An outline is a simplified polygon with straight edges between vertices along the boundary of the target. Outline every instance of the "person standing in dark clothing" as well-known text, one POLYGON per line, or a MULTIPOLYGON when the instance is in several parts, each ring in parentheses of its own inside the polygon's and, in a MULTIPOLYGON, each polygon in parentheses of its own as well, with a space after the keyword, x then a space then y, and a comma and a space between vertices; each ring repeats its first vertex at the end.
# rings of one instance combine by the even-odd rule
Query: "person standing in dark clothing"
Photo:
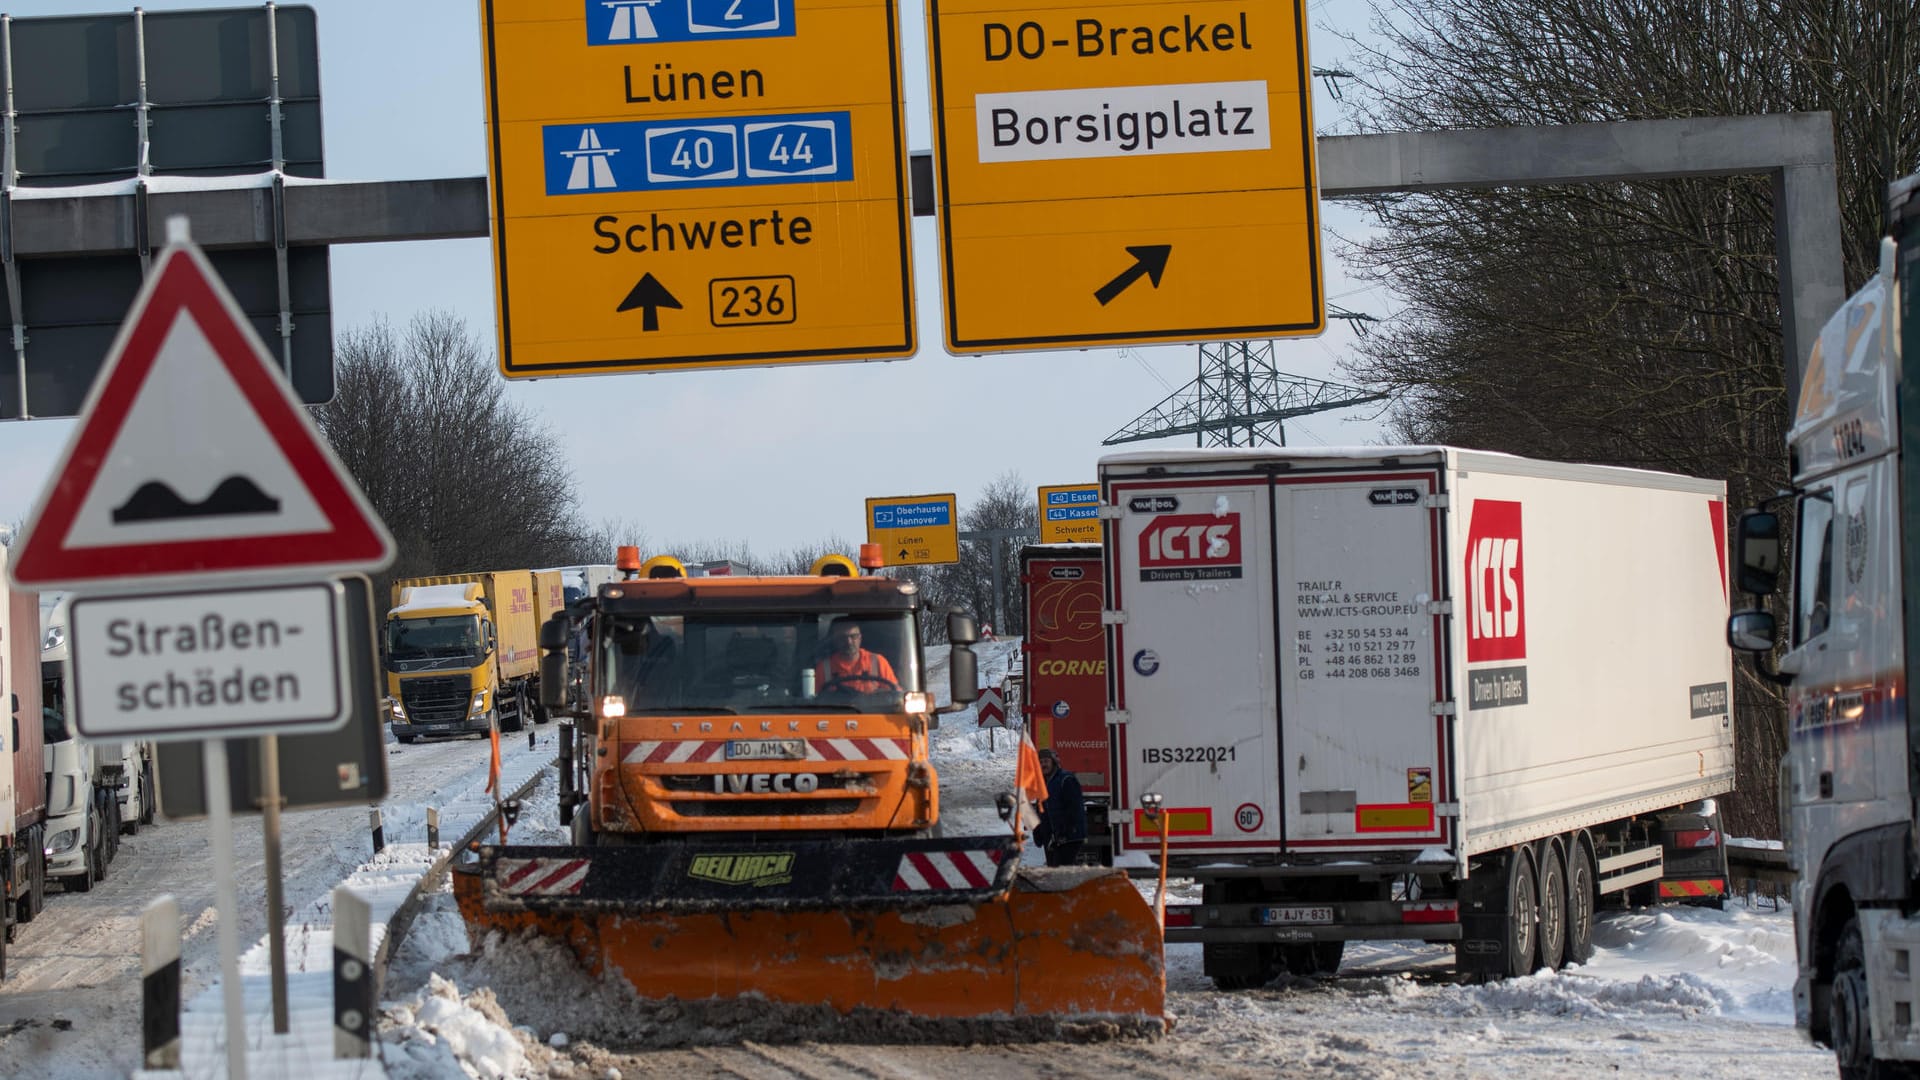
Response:
POLYGON ((1075 864, 1086 839, 1087 823, 1084 795, 1076 774, 1062 768, 1055 751, 1049 748, 1038 751, 1047 789, 1046 800, 1041 809, 1041 821, 1034 831, 1035 841, 1045 850, 1047 866, 1066 866, 1075 864))

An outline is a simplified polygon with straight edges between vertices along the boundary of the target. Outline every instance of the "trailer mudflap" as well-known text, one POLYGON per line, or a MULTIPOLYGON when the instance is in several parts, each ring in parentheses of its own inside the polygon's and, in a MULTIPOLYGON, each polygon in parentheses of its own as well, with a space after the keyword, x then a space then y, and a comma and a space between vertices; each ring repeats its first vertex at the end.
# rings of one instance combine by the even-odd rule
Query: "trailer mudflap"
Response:
POLYGON ((488 911, 532 910, 558 912, 710 912, 742 907, 758 910, 811 910, 926 907, 947 904, 975 904, 1007 893, 1019 858, 1011 836, 913 839, 849 838, 709 842, 683 835, 667 842, 606 846, 481 846, 478 850, 482 897, 488 911))

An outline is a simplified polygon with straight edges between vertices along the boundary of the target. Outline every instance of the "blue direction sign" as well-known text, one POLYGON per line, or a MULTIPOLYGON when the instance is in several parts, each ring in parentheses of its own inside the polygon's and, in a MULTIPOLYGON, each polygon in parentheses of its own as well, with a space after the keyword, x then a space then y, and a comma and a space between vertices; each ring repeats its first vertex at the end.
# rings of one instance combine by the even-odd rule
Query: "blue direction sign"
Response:
POLYGON ((795 34, 794 0, 585 0, 588 41, 589 46, 623 45, 762 37, 789 37, 795 34))
POLYGON ((1098 543, 1101 537, 1098 515, 1100 495, 1098 484, 1044 486, 1039 488, 1040 543, 1082 542, 1098 543))
POLYGON ((886 565, 915 565, 958 562, 956 498, 951 494, 866 499, 868 542, 880 545, 886 565))
POLYGON ((692 120, 618 122, 548 125, 541 130, 546 160, 545 185, 548 196, 582 195, 591 197, 608 192, 840 181, 852 179, 852 157, 844 151, 850 144, 852 119, 848 111, 692 120))

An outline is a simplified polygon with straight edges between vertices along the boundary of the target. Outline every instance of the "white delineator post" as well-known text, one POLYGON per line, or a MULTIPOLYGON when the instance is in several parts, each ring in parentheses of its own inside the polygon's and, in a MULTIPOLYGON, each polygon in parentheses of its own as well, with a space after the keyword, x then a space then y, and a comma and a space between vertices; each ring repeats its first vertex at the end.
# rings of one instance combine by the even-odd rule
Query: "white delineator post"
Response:
POLYGON ((178 1069, 180 1064, 181 988, 180 925, 178 904, 171 895, 162 895, 147 905, 142 914, 142 1062, 147 1069, 178 1069))
POLYGON ((370 1055, 372 1013, 374 1002, 373 970, 370 961, 370 915, 367 901, 340 885, 333 892, 334 1058, 364 1058, 370 1055))

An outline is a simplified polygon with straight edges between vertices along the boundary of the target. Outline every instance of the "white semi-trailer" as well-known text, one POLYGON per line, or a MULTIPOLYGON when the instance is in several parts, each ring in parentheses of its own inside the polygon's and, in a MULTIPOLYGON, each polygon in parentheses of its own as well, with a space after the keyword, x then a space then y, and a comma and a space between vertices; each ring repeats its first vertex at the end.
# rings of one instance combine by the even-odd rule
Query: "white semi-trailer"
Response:
POLYGON ((1167 941, 1203 942, 1205 970, 1222 989, 1260 985, 1283 971, 1332 971, 1348 939, 1451 940, 1461 970, 1508 976, 1587 959, 1594 911, 1604 897, 1722 902, 1727 882, 1715 797, 1733 789, 1735 758, 1724 620, 1728 608, 1724 484, 1645 471, 1557 463, 1437 446, 1120 453, 1101 460, 1115 847, 1157 855, 1164 841, 1171 869, 1203 884, 1202 903, 1169 908, 1167 941))

